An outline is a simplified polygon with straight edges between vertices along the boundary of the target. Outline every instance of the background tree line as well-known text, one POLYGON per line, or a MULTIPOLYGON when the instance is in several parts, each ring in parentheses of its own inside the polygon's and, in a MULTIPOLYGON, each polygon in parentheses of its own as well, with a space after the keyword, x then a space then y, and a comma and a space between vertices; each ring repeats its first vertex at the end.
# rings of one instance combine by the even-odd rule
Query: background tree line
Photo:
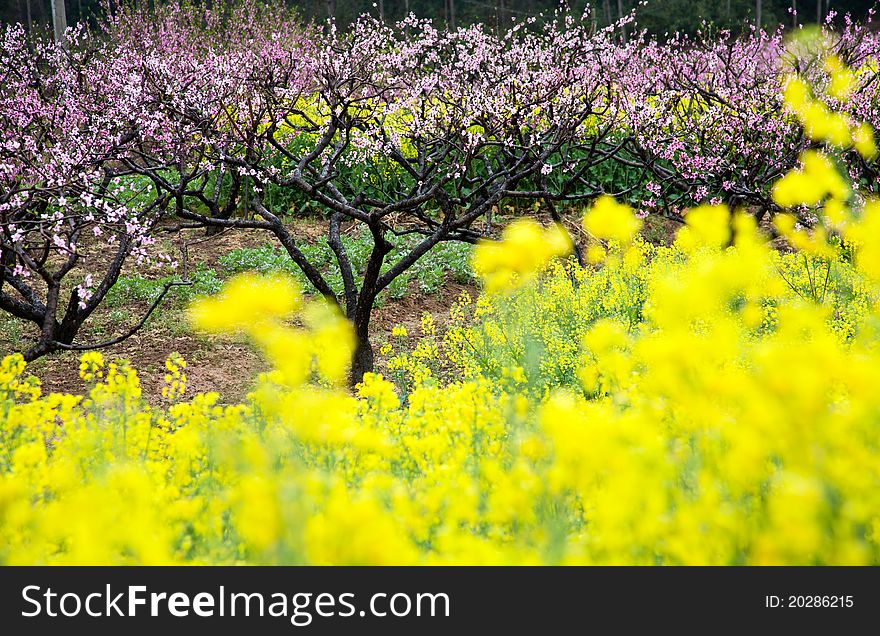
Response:
MULTIPOLYGON (((839 14, 850 13, 856 18, 864 18, 875 0, 650 0, 641 7, 638 0, 275 0, 296 8, 308 19, 320 21, 332 16, 344 26, 365 12, 390 21, 399 20, 410 12, 454 27, 481 21, 494 29, 504 28, 515 20, 550 14, 561 5, 579 14, 590 4, 596 25, 603 28, 635 10, 637 26, 662 37, 664 33, 695 32, 705 22, 715 27, 740 30, 749 25, 759 23, 767 29, 782 23, 816 23, 833 10, 839 14)), ((108 0, 3 0, 0 4, 0 22, 21 22, 33 29, 52 28, 54 16, 71 24, 84 20, 99 19, 108 0)), ((136 3, 151 5, 162 0, 130 0, 136 3)), ((625 37, 634 27, 630 25, 621 29, 621 37, 625 37)), ((209 4, 226 0, 200 0, 209 4)))

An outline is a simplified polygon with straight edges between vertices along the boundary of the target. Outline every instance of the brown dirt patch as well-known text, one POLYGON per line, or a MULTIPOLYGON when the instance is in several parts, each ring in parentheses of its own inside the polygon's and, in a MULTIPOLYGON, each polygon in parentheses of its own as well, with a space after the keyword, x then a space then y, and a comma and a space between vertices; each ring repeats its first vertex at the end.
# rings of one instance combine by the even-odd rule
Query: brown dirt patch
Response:
MULTIPOLYGON (((172 352, 179 352, 187 361, 187 394, 214 391, 218 392, 222 403, 235 403, 244 399, 258 373, 267 370, 267 366, 256 351, 244 340, 229 338, 207 338, 194 334, 175 334, 147 329, 118 344, 101 351, 106 361, 127 360, 138 372, 144 397, 148 403, 157 404, 162 402, 161 390, 164 384, 165 361, 172 352)), ((28 370, 40 378, 45 392, 82 393, 85 387, 78 374, 78 352, 66 351, 44 357, 30 364, 28 370)))

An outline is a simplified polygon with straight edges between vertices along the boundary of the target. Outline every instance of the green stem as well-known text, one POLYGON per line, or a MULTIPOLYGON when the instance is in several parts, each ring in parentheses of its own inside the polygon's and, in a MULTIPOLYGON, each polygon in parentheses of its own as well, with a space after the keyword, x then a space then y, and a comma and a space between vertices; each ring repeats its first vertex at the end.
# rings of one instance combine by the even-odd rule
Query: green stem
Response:
POLYGON ((826 273, 822 294, 822 298, 821 302, 824 303, 826 295, 830 277, 830 272, 833 265, 833 261, 829 258, 827 262, 827 266, 826 273))

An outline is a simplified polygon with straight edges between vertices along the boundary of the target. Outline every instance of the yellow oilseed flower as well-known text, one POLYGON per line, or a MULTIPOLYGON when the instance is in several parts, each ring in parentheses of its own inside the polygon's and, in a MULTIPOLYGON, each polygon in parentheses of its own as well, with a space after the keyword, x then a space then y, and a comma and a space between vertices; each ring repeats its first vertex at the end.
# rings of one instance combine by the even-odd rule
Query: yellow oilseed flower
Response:
POLYGON ((184 395, 186 386, 187 379, 185 371, 187 364, 184 358, 178 352, 173 352, 168 357, 165 363, 166 373, 164 379, 165 387, 164 385, 161 392, 163 397, 172 401, 184 395))
POLYGON ((17 473, 30 474, 41 466, 47 458, 46 447, 42 440, 24 444, 15 449, 12 456, 12 465, 13 471, 17 473))
POLYGON ((851 143, 851 130, 853 123, 846 114, 831 111, 825 104, 819 101, 803 104, 797 111, 798 117, 810 138, 816 141, 823 141, 840 148, 844 148, 851 143))
POLYGON ((852 130, 854 126, 853 120, 847 115, 843 113, 834 113, 829 115, 824 115, 824 120, 819 120, 820 115, 816 113, 813 119, 807 118, 805 121, 807 128, 811 131, 814 129, 821 131, 814 135, 815 139, 822 140, 831 145, 842 149, 848 147, 852 142, 852 130))
POLYGON ((284 324, 284 319, 292 317, 292 312, 301 308, 300 290, 291 278, 245 275, 234 277, 216 297, 196 301, 190 308, 190 316, 196 326, 209 331, 244 331, 253 339, 273 365, 279 380, 289 386, 295 386, 315 378, 336 385, 345 383, 356 341, 352 327, 337 308, 322 300, 310 303, 301 310, 300 316, 307 330, 298 330, 284 324))
POLYGON ((773 224, 781 235, 786 236, 794 232, 797 222, 796 218, 792 214, 782 213, 773 217, 773 224))
POLYGON ((686 226, 680 229, 676 238, 676 245, 687 251, 691 251, 699 247, 707 247, 720 248, 726 246, 731 240, 731 222, 730 213, 727 207, 722 205, 710 205, 706 204, 690 210, 685 215, 686 226))
POLYGON ((322 379, 335 385, 344 384, 347 380, 352 358, 356 345, 356 338, 352 324, 343 316, 337 307, 321 299, 306 306, 303 312, 303 320, 309 331, 310 348, 313 353, 316 372, 322 379))
MULTIPOLYGON (((804 79, 797 76, 789 76, 785 81, 783 94, 785 103, 797 116, 812 140, 824 142, 839 149, 845 149, 851 146, 866 159, 873 160, 878 153, 873 131, 867 123, 853 121, 851 117, 844 112, 834 112, 822 101, 813 98, 809 85, 804 79)), ((857 74, 844 64, 840 58, 832 55, 825 59, 824 68, 829 74, 829 80, 826 91, 829 96, 839 101, 845 101, 855 89, 857 81, 857 74)), ((782 193, 783 200, 797 201, 799 197, 796 192, 817 192, 816 188, 809 185, 809 174, 790 173, 781 181, 783 190, 793 191, 790 196, 782 193)), ((816 199, 815 194, 803 194, 807 200, 816 199)))
POLYGON ((777 205, 787 208, 802 205, 816 205, 823 199, 826 194, 819 183, 815 182, 804 171, 791 171, 773 185, 772 196, 777 205))
POLYGON ((605 248, 598 244, 592 244, 587 248, 586 255, 587 261, 593 264, 598 264, 603 262, 607 256, 607 252, 605 248))
POLYGON ((805 151, 801 157, 804 172, 812 179, 819 183, 821 188, 832 198, 845 199, 849 193, 849 188, 845 181, 826 154, 816 151, 805 151))
POLYGON ((518 219, 505 228, 500 242, 483 241, 478 244, 473 254, 473 266, 475 271, 482 279, 488 292, 494 292, 510 289, 527 281, 539 272, 552 258, 567 255, 572 249, 571 241, 564 229, 556 225, 545 228, 532 219, 518 219))
POLYGON ((79 374, 81 379, 85 381, 99 380, 103 377, 104 359, 101 353, 97 351, 87 351, 81 355, 80 360, 79 374))
POLYGON ((633 210, 630 206, 616 202, 613 197, 604 195, 599 197, 584 217, 583 222, 584 229, 589 233, 597 238, 614 241, 623 244, 630 242, 637 232, 641 229, 642 221, 636 217, 633 210))
POLYGON ((785 237, 791 246, 803 253, 823 258, 832 258, 835 254, 834 247, 829 244, 829 236, 824 227, 818 226, 809 230, 798 226, 794 217, 789 214, 781 214, 774 217, 773 223, 781 235, 785 237))
POLYGON ((196 301, 189 309, 190 319, 197 328, 212 332, 225 332, 252 329, 262 322, 284 318, 289 315, 301 305, 301 294, 298 286, 293 279, 280 276, 264 276, 245 273, 236 276, 228 281, 219 295, 196 301))
MULTIPOLYGON (((84 403, 71 396, 0 399, 9 410, 0 429, 0 560, 11 563, 665 563, 880 563, 876 448, 867 443, 880 402, 871 380, 880 364, 869 325, 875 320, 877 284, 839 260, 828 290, 833 299, 838 278, 860 299, 830 312, 798 294, 810 282, 800 254, 773 254, 757 239, 754 221, 737 214, 733 248, 712 240, 693 252, 635 244, 645 257, 635 272, 620 258, 599 269, 556 263, 513 296, 489 296, 456 307, 450 350, 423 348, 452 371, 431 384, 410 388, 405 402, 390 381, 368 374, 354 396, 320 387, 286 384, 277 370, 267 375, 245 404, 221 407, 216 394, 194 396, 159 413, 142 403, 132 371, 116 364, 84 403), (850 305, 863 312, 845 342, 833 328, 850 305), (637 289, 629 307, 622 299, 637 289), (485 334, 500 332, 497 344, 485 334)), ((303 337, 304 365, 315 355, 312 336, 325 318, 318 309, 300 332, 276 323, 264 326, 303 337)), ((865 242, 877 241, 870 210, 844 229, 865 242)), ((442 330, 437 324, 421 338, 433 344, 442 330)), ((16 359, 5 363, 19 378, 25 367, 16 359)))
MULTIPOLYGON (((813 98, 808 83, 803 79, 795 76, 786 79, 783 95, 786 105, 795 113, 811 139, 824 142, 842 149, 847 147, 854 141, 853 134, 856 125, 846 113, 832 111, 826 104, 813 98)), ((845 99, 854 88, 855 76, 838 58, 831 56, 826 61, 826 69, 831 73, 827 91, 829 95, 839 100, 845 99)))
POLYGON ((615 321, 606 319, 596 322, 584 336, 583 341, 585 346, 592 351, 599 354, 607 352, 615 348, 622 347, 626 342, 626 334, 622 326, 615 321))
POLYGON ((526 382, 527 380, 524 369, 521 366, 517 365, 512 367, 505 367, 502 372, 503 377, 508 378, 515 384, 521 384, 526 382))
POLYGON ((825 70, 829 73, 830 79, 827 89, 828 94, 832 97, 841 101, 846 99, 851 95, 855 88, 856 80, 855 73, 838 57, 833 55, 826 58, 824 64, 825 70))
POLYGON ((436 323, 431 313, 423 312, 420 318, 420 324, 423 337, 433 337, 436 333, 436 323))
POLYGON ((837 199, 830 199, 825 204, 822 210, 822 215, 826 222, 832 227, 838 229, 844 228, 852 219, 852 213, 848 206, 843 202, 837 199))
POLYGON ((857 125, 853 131, 852 136, 852 142, 854 147, 861 156, 867 160, 872 160, 876 158, 878 154, 878 149, 873 131, 869 125, 863 122, 857 125))
POLYGON ((401 325, 395 325, 392 329, 392 336, 400 338, 406 338, 408 334, 405 326, 401 325))
POLYGON ((811 92, 808 82, 797 76, 790 76, 784 79, 783 95, 785 104, 795 112, 800 113, 812 100, 811 92))
POLYGON ((21 353, 15 353, 4 357, 0 362, 0 400, 5 397, 22 398, 33 400, 39 398, 41 392, 39 379, 33 376, 23 377, 26 367, 26 363, 21 353))
POLYGON ((319 565, 344 563, 352 565, 407 565, 419 562, 419 553, 391 514, 384 510, 376 498, 366 494, 354 498, 341 486, 330 493, 325 508, 312 516, 307 521, 304 533, 305 548, 310 561, 319 565))
POLYGON ((5 388, 12 380, 19 377, 24 371, 26 367, 26 363, 22 354, 18 353, 5 356, 0 364, 0 381, 5 388))
POLYGON ((249 546, 258 551, 269 550, 282 536, 282 521, 278 502, 277 484, 270 478, 256 474, 244 477, 234 492, 236 504, 235 520, 238 531, 249 546))
POLYGON ((765 239, 758 229, 758 225, 754 216, 744 211, 738 211, 733 214, 732 223, 734 234, 734 244, 742 253, 746 253, 750 250, 760 250, 764 247, 765 239))
POLYGON ((284 383, 290 386, 296 386, 305 382, 311 373, 314 355, 308 333, 283 326, 270 324, 264 326, 255 332, 252 336, 274 368, 278 372, 284 383))
POLYGON ((880 201, 871 198, 865 205, 860 219, 848 228, 844 236, 856 246, 856 264, 860 272, 874 280, 880 280, 880 243, 877 239, 880 234, 880 201))
POLYGON ((774 201, 782 207, 794 207, 800 205, 814 206, 820 203, 828 196, 839 199, 844 200, 849 196, 849 187, 835 167, 832 161, 823 153, 809 149, 801 155, 802 169, 790 171, 774 184, 772 194, 774 201))
POLYGON ((394 385, 383 378, 381 374, 371 373, 365 373, 361 382, 356 386, 358 396, 367 400, 380 411, 386 411, 398 408, 400 404, 394 389, 394 385))

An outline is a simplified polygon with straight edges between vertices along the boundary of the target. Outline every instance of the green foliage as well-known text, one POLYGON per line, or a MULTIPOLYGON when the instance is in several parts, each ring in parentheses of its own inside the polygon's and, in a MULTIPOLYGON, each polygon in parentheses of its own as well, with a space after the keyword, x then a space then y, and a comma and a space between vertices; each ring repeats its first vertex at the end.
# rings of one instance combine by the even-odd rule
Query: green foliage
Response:
POLYGON ((0 314, 0 345, 4 350, 8 349, 13 351, 25 348, 24 325, 22 320, 14 317, 10 314, 0 314))
MULTIPOLYGON (((177 280, 182 280, 180 276, 166 276, 152 279, 136 274, 129 276, 121 276, 109 291, 105 299, 106 307, 113 308, 123 307, 132 303, 142 303, 151 304, 159 297, 166 283, 177 280)), ((222 282, 213 269, 201 265, 186 278, 193 284, 172 288, 165 300, 180 305, 187 303, 196 297, 216 294, 220 289, 222 282)))

